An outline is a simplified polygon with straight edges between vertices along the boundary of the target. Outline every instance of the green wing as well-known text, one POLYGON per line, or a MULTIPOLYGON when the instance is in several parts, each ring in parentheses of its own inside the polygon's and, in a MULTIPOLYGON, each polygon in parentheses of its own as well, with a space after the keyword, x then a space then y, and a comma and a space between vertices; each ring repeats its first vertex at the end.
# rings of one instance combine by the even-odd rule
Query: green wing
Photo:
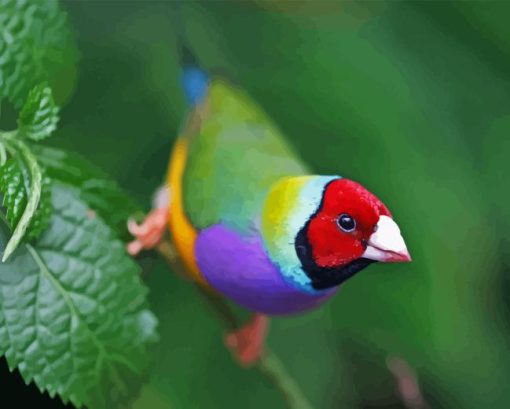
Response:
POLYGON ((269 118, 245 92, 221 79, 215 79, 210 85, 208 97, 204 104, 206 113, 199 130, 189 137, 189 153, 183 180, 184 206, 193 225, 200 229, 221 222, 244 231, 252 226, 260 215, 262 203, 270 186, 281 177, 308 173, 306 168, 286 142, 282 134, 269 118))

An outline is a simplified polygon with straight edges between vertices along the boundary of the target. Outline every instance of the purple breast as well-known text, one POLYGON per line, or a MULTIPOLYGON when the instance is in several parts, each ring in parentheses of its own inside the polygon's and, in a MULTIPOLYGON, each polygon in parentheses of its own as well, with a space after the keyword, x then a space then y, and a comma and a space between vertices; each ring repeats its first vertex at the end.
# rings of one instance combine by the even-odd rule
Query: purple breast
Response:
POLYGON ((294 287, 283 279, 278 269, 271 261, 264 250, 261 238, 258 234, 246 237, 222 225, 215 225, 200 232, 195 245, 195 254, 198 266, 208 283, 218 291, 242 306, 251 310, 270 315, 280 315, 297 313, 317 307, 336 293, 336 289, 316 294, 308 294, 294 287))

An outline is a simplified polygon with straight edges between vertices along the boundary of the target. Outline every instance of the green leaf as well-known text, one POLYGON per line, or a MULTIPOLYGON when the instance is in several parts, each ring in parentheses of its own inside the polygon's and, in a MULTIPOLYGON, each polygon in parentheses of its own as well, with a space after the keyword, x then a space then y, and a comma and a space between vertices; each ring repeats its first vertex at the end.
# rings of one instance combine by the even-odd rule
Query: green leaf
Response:
POLYGON ((130 238, 126 228, 126 220, 139 210, 140 206, 133 200, 113 181, 103 172, 79 155, 48 147, 36 145, 31 147, 38 160, 45 168, 50 178, 69 184, 78 188, 81 199, 87 203, 92 211, 96 212, 121 238, 126 239, 130 238))
POLYGON ((2 262, 6 261, 8 258, 17 247, 24 237, 27 230, 30 225, 38 207, 41 195, 42 173, 38 163, 30 150, 24 142, 12 138, 9 143, 12 144, 11 149, 15 149, 22 159, 24 164, 26 164, 28 171, 24 175, 20 168, 21 179, 17 179, 16 182, 23 183, 26 191, 26 204, 19 220, 15 226, 10 226, 14 229, 11 237, 5 248, 2 258, 2 262), (31 181, 27 185, 27 180, 31 181))
POLYGON ((57 126, 58 119, 58 108, 55 104, 51 90, 46 83, 42 83, 33 88, 30 92, 20 113, 18 121, 19 129, 22 135, 34 140, 41 140, 50 136, 57 126))
POLYGON ((27 193, 30 188, 30 179, 26 167, 18 157, 11 157, 0 169, 0 189, 3 194, 3 205, 6 209, 6 214, 9 225, 15 227, 20 219, 27 202, 27 193))
POLYGON ((27 239, 32 240, 37 239, 48 226, 50 221, 51 215, 53 209, 51 199, 51 179, 42 172, 41 191, 41 195, 38 207, 30 224, 27 234, 27 239))
MULTIPOLYGON (((7 263, 0 265, 0 354, 5 356, 11 369, 18 368, 26 382, 34 381, 41 391, 48 391, 51 396, 58 394, 65 402, 70 401, 77 406, 85 405, 92 408, 107 408, 132 394, 132 384, 144 370, 149 360, 149 347, 156 339, 156 319, 148 309, 146 301, 147 291, 141 281, 138 267, 126 254, 122 244, 100 218, 93 216, 74 189, 55 183, 53 190, 53 213, 50 225, 36 244, 22 244, 7 263)), ((9 235, 5 225, 0 230, 0 246, 4 246, 9 235)))
POLYGON ((54 85, 58 83, 69 83, 69 74, 74 68, 77 57, 74 40, 68 25, 66 14, 61 11, 57 0, 32 1, 0 0, 0 100, 6 97, 17 107, 21 106, 31 88, 42 81, 49 81, 54 85))
MULTIPOLYGON (((27 167, 19 157, 11 157, 0 169, 0 190, 3 195, 3 206, 5 207, 7 220, 12 229, 17 226, 27 205, 27 200, 30 190, 30 176, 27 167)), ((30 239, 36 239, 48 225, 52 210, 51 199, 51 184, 50 179, 46 176, 42 176, 41 195, 38 207, 31 221, 28 231, 27 237, 30 239)))

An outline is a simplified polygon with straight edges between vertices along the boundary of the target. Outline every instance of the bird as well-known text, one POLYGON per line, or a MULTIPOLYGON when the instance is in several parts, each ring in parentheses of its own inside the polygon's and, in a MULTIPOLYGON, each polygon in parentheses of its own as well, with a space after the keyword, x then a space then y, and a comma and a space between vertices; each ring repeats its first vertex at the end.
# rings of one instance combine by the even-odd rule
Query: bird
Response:
POLYGON ((260 359, 268 329, 269 317, 299 314, 319 307, 333 297, 347 280, 375 262, 410 262, 411 258, 399 228, 388 208, 380 199, 356 181, 337 175, 316 175, 297 154, 279 128, 263 109, 242 87, 223 76, 213 75, 200 65, 188 46, 180 44, 181 82, 189 109, 171 153, 165 187, 161 190, 155 207, 141 224, 129 219, 127 228, 135 238, 126 249, 133 255, 158 245, 168 228, 176 249, 192 280, 252 312, 252 318, 240 328, 226 335, 226 344, 242 366, 250 366, 260 359))

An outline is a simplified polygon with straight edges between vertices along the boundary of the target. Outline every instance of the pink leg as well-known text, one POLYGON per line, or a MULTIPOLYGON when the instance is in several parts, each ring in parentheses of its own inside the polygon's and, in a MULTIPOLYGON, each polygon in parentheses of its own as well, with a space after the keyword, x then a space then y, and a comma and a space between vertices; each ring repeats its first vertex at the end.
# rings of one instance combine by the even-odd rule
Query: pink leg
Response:
POLYGON ((241 365, 246 367, 254 364, 259 360, 263 350, 266 336, 267 336, 269 321, 268 317, 262 314, 255 314, 249 322, 239 329, 228 334, 225 339, 226 344, 241 365))
POLYGON ((128 220, 128 229, 135 239, 127 245, 127 250, 130 255, 134 256, 144 249, 149 249, 153 248, 159 244, 168 226, 168 208, 164 207, 154 209, 147 215, 143 222, 139 225, 132 219, 128 220))

